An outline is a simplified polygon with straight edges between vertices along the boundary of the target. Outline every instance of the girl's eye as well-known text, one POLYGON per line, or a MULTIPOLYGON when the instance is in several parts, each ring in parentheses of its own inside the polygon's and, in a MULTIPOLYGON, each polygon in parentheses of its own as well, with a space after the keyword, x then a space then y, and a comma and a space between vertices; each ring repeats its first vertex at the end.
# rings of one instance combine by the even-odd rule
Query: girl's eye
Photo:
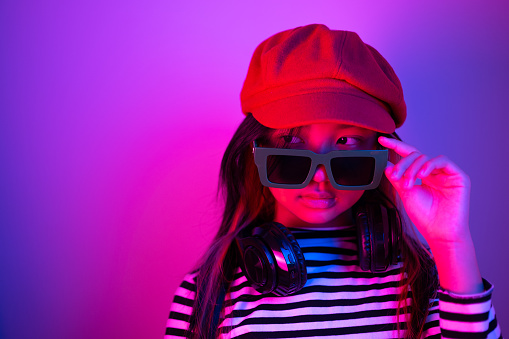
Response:
POLYGON ((295 144, 302 143, 303 141, 303 140, 296 136, 288 135, 281 136, 281 137, 285 143, 290 144, 295 144))
POLYGON ((355 145, 359 143, 361 141, 357 138, 351 137, 342 137, 338 139, 337 144, 346 145, 355 145))

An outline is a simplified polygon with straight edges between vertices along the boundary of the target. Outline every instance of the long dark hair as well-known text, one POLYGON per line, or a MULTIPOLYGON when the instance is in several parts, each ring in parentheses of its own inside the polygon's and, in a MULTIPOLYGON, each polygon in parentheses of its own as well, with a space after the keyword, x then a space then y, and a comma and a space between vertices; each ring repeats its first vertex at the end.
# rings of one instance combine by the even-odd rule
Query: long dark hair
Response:
MULTIPOLYGON (((273 130, 258 123, 249 113, 238 128, 226 149, 221 164, 218 192, 224 203, 222 221, 209 249, 204 255, 198 265, 196 282, 197 290, 190 322, 189 337, 203 339, 218 329, 210 327, 213 323, 214 310, 222 289, 231 283, 237 266, 236 249, 232 244, 235 238, 242 229, 254 223, 260 224, 274 219, 275 201, 268 188, 261 185, 252 154, 253 140, 266 140, 273 130)), ((398 317, 402 313, 412 314, 406 322, 407 338, 415 338, 421 335, 428 312, 430 298, 436 289, 436 278, 434 273, 434 264, 425 248, 408 231, 408 227, 403 227, 406 231, 403 236, 402 251, 404 259, 404 270, 408 277, 401 282, 402 288, 399 298, 398 317), (411 290, 412 306, 406 304, 409 289, 411 290)), ((397 204, 396 195, 387 179, 384 179, 380 188, 392 203, 397 204)), ((400 206, 401 215, 405 215, 400 206)), ((398 332, 400 327, 398 321, 398 332)))

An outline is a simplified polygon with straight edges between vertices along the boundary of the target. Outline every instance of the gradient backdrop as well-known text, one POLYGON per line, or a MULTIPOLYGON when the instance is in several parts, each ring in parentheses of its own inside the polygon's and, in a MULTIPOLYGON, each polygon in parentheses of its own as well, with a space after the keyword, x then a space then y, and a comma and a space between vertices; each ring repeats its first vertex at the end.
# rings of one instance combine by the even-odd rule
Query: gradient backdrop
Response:
POLYGON ((215 195, 220 157, 241 119, 239 94, 251 54, 258 43, 276 32, 308 23, 323 23, 332 28, 357 31, 364 41, 376 47, 390 62, 402 80, 410 115, 400 134, 407 141, 431 155, 446 154, 469 174, 473 182, 471 213, 471 227, 483 276, 495 284, 494 302, 503 331, 509 320, 508 262, 509 256, 508 176, 509 6, 506 1, 379 1, 162 1, 124 1, 4 0, 0 2, 0 172, 1 176, 0 233, 0 337, 7 339, 162 338, 173 291, 207 245, 217 225, 219 215, 215 195))

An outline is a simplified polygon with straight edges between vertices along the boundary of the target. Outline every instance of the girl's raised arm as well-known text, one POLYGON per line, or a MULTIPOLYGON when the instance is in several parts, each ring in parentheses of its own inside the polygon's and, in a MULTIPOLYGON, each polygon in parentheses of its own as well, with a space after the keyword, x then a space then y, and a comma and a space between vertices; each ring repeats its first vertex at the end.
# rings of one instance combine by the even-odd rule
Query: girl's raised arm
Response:
POLYGON ((470 179, 461 169, 445 156, 430 158, 419 152, 416 148, 401 141, 384 137, 379 137, 380 144, 394 151, 403 157, 397 164, 387 166, 385 173, 388 179, 396 189, 402 201, 408 215, 428 243, 433 254, 439 275, 441 287, 448 291, 459 294, 470 294, 482 292, 484 288, 469 228, 469 211, 470 179), (414 185, 417 178, 421 179, 422 185, 414 185))

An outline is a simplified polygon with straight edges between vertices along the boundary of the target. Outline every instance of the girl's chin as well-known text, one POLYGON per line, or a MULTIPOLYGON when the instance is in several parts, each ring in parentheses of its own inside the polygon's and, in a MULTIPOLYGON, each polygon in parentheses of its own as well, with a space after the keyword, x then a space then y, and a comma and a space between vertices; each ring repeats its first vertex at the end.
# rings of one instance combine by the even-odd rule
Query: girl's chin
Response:
POLYGON ((335 208, 323 209, 318 209, 304 208, 300 209, 293 214, 294 217, 293 220, 295 223, 295 227, 301 226, 314 227, 348 226, 354 223, 350 208, 345 209, 347 210, 336 208, 338 207, 336 204, 335 208))
MULTIPOLYGON (((333 226, 330 224, 336 224, 337 219, 339 215, 338 213, 326 213, 322 212, 306 213, 299 213, 296 217, 296 224, 300 224, 302 226, 316 227, 325 226, 333 226)), ((297 226, 299 225, 294 225, 297 226)))

